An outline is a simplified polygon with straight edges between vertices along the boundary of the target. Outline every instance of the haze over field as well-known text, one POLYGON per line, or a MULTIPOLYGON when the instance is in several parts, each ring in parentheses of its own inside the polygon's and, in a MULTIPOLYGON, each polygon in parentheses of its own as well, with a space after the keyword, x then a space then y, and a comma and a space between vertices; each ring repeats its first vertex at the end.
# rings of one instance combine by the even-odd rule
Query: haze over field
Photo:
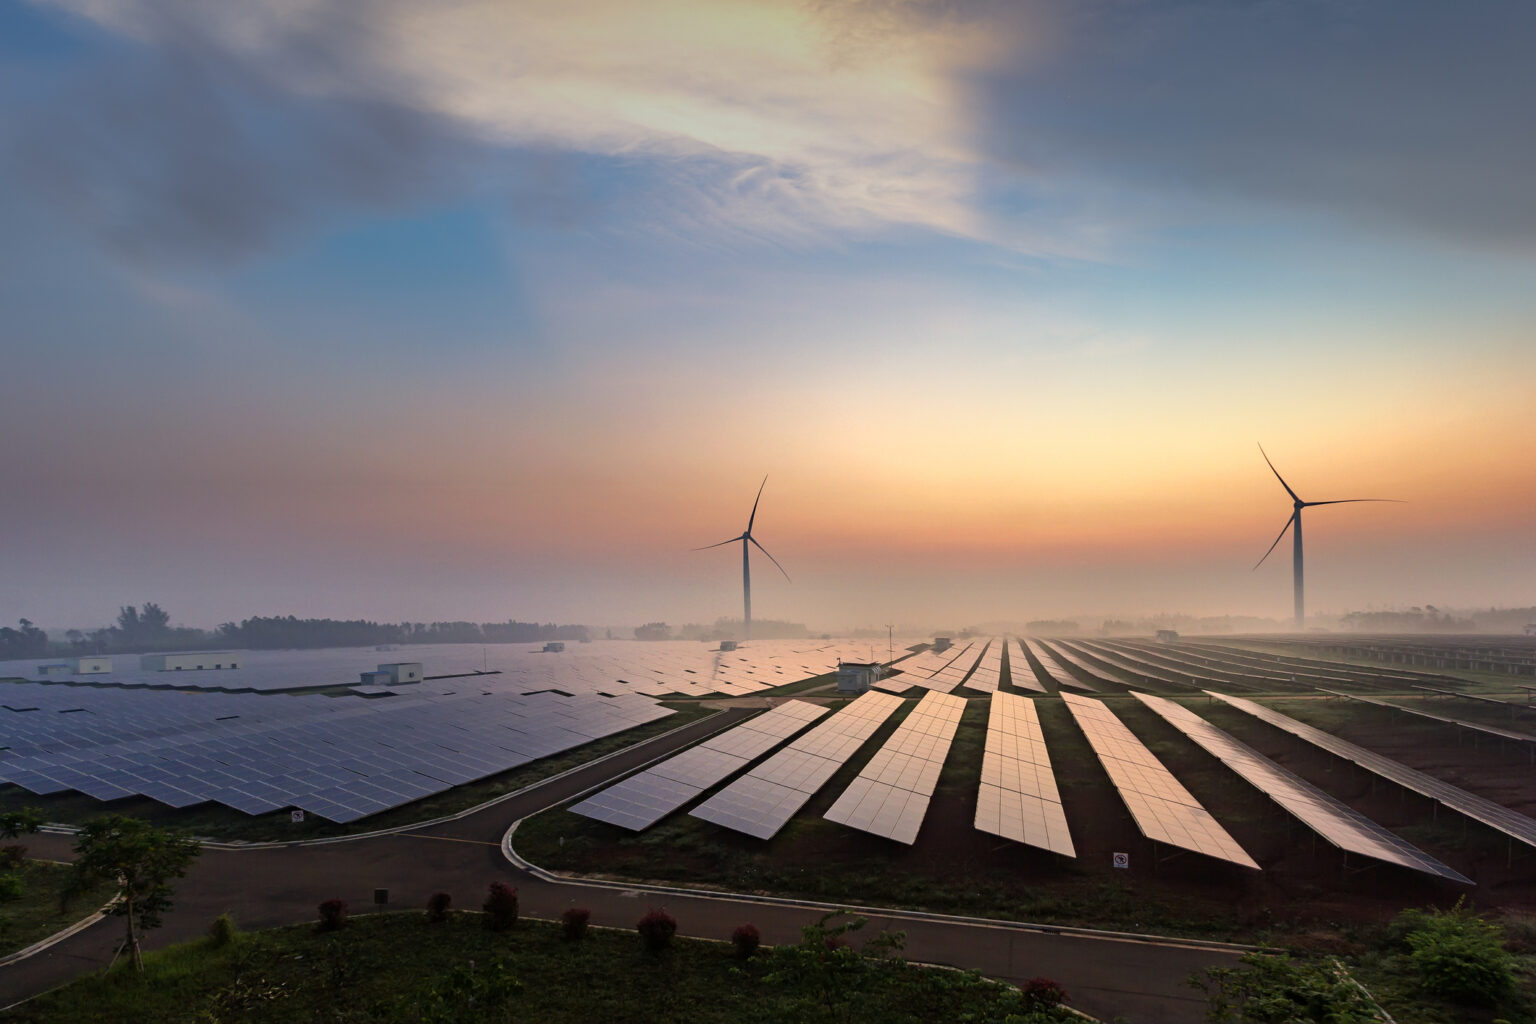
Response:
POLYGON ((6 439, 0 618, 60 626, 108 622, 118 605, 154 599, 197 626, 268 613, 426 621, 704 622, 741 613, 737 549, 688 550, 741 533, 762 474, 770 474, 755 532, 795 581, 755 562, 753 615, 826 627, 1160 612, 1289 616, 1289 550, 1249 572, 1291 510, 1255 441, 1304 498, 1392 497, 1408 504, 1316 508, 1306 518, 1309 609, 1536 605, 1536 138, 1529 130, 1536 7, 1493 3, 967 3, 722 0, 643 3, 42 0, 0 7, 0 428, 6 439))

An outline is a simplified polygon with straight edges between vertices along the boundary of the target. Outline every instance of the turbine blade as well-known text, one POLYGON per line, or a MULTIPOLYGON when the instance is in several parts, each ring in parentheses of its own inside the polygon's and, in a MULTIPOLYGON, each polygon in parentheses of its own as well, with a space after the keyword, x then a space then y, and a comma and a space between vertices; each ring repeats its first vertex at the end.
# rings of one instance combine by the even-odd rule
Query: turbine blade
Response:
POLYGON ((751 531, 755 520, 755 516, 763 489, 766 484, 767 474, 760 485, 760 489, 755 498, 747 529, 744 535, 750 537, 751 531))
POLYGON ((718 543, 692 549, 694 551, 700 551, 722 546, 746 539, 746 535, 743 534, 718 543))
POLYGON ((786 580, 792 582, 788 574, 770 553, 754 538, 748 536, 748 540, 766 555, 781 572, 785 576, 786 580))
POLYGON ((1262 455, 1274 474, 1287 492, 1297 502, 1303 501, 1299 497, 1284 480, 1275 468, 1260 444, 1259 445, 1262 455))
POLYGON ((1305 502, 1302 504, 1306 507, 1341 503, 1370 502, 1407 503, 1406 501, 1399 499, 1339 499, 1325 501, 1305 502))
POLYGON ((1294 522, 1297 514, 1293 512, 1275 540, 1262 558, 1255 565, 1251 571, 1255 571, 1262 564, 1278 545, 1294 522))

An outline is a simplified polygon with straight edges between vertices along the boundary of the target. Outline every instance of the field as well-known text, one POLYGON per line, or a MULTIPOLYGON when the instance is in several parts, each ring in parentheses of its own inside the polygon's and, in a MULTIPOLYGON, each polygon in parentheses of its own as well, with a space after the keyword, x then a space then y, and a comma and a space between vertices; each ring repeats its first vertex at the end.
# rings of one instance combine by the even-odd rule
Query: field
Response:
POLYGON ((913 967, 894 960, 776 950, 739 961, 727 943, 677 939, 660 953, 646 950, 635 932, 592 929, 581 941, 565 941, 557 925, 522 920, 506 933, 487 930, 480 914, 455 913, 436 924, 417 912, 355 918, 339 931, 319 933, 314 926, 298 926, 241 936, 221 948, 199 941, 148 955, 143 976, 121 968, 104 977, 95 974, 17 1008, 11 1018, 36 1024, 72 1024, 84 1020, 156 1021, 165 1024, 238 1020, 255 1024, 308 1021, 391 1022, 447 1021, 640 1022, 839 1021, 1015 1020, 1024 1024, 1070 1019, 1058 1012, 1027 1016, 1017 991, 961 972, 913 967))
POLYGON ((27 860, 18 874, 21 885, 19 898, 0 903, 0 956, 11 954, 45 938, 87 916, 105 904, 115 894, 113 886, 99 884, 75 898, 67 908, 61 904, 61 898, 71 874, 69 866, 47 861, 27 860))

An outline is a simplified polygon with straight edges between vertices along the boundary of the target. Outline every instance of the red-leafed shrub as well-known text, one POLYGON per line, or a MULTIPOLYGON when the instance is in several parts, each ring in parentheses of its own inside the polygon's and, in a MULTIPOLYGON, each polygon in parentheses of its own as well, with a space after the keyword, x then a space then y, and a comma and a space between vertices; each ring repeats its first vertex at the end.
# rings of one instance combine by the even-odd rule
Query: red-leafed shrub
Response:
POLYGON ((1044 1009, 1059 1006, 1066 1000, 1067 994, 1059 983, 1051 979, 1043 977, 1036 977, 1026 982, 1022 989, 1026 1004, 1032 1009, 1044 1009))
POLYGON ((440 922, 446 919, 451 905, 451 895, 446 892, 436 892, 427 900, 427 919, 431 922, 440 922))
POLYGON ((583 939, 586 935, 590 918, 590 910, 582 907, 569 907, 563 913, 561 919, 563 936, 566 940, 575 941, 583 939))
POLYGON ((677 928, 676 920, 664 910, 652 907, 637 923, 637 929, 647 950, 659 952, 669 946, 677 928))
POLYGON ((731 940, 736 956, 741 959, 748 959, 756 952, 762 942, 759 930, 753 925, 749 923, 738 926, 732 933, 731 940))
POLYGON ((336 931, 345 925, 347 917, 347 903, 339 898, 330 898, 318 904, 319 929, 323 931, 336 931))
POLYGON ((483 905, 487 926, 498 931, 510 929, 517 922, 519 906, 517 889, 498 881, 490 884, 487 898, 483 905))

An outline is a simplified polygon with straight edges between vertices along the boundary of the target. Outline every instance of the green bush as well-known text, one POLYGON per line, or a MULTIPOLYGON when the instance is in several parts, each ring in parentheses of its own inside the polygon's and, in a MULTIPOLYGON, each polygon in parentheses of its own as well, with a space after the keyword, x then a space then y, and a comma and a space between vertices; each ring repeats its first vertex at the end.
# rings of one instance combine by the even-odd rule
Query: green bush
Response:
POLYGON ((1331 1024, 1376 1024, 1380 1018, 1362 990, 1332 963, 1297 961, 1286 955, 1273 956, 1251 952, 1242 957, 1238 968, 1212 968, 1189 979, 1192 986, 1203 991, 1208 998, 1207 1019, 1212 1024, 1287 1024, 1316 1021, 1331 1024))
POLYGON ((25 890, 24 883, 21 876, 17 871, 0 874, 0 903, 14 901, 21 898, 25 890))
POLYGON ((227 913, 223 913, 214 919, 208 931, 208 939, 209 945, 215 948, 225 947, 233 943, 238 934, 238 929, 232 917, 227 913))
POLYGON ((1510 996, 1516 984, 1514 959, 1504 950, 1502 929, 1471 911, 1461 900, 1449 911, 1433 909, 1404 911, 1394 924, 1409 952, 1408 957, 1421 990, 1462 1005, 1495 1006, 1510 996))

